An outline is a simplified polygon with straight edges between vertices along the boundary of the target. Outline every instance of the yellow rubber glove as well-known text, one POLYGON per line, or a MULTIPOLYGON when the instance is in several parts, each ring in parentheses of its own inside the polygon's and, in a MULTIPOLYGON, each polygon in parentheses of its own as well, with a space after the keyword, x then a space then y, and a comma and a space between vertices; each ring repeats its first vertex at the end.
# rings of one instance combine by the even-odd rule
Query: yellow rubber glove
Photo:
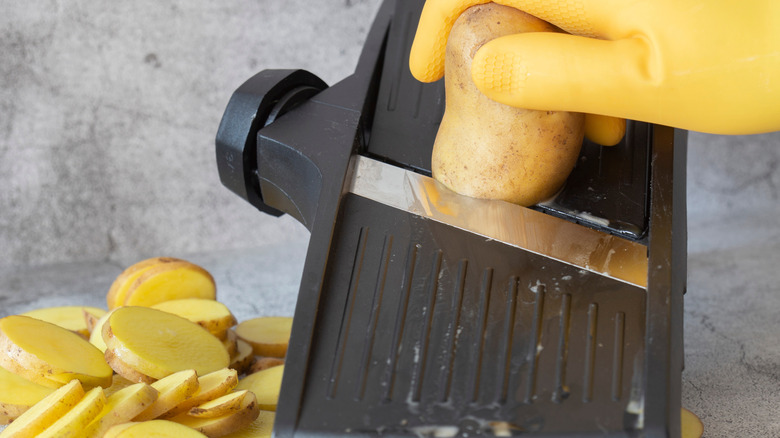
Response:
MULTIPOLYGON (((485 44, 475 55, 472 65, 472 78, 479 89, 490 98, 509 105, 533 109, 572 111, 626 118, 717 134, 750 134, 780 130, 780 0, 548 0, 499 0, 495 2, 523 10, 561 28, 571 34, 528 33, 500 38, 485 44)), ((453 23, 462 11, 473 5, 488 2, 479 0, 428 0, 425 4, 410 56, 410 70, 419 81, 430 82, 442 77, 446 40, 453 23)))

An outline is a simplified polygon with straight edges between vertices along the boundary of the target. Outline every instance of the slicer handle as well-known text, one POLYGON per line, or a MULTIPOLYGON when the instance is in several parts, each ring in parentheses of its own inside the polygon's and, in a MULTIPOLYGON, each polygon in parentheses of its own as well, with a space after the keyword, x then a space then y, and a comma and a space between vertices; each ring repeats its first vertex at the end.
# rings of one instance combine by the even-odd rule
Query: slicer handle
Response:
POLYGON ((283 212, 267 205, 263 200, 257 168, 257 134, 259 130, 268 125, 287 112, 326 88, 327 84, 310 72, 303 70, 286 70, 276 69, 261 71, 246 81, 233 93, 225 110, 216 137, 216 159, 221 182, 232 191, 263 212, 279 217, 283 212))

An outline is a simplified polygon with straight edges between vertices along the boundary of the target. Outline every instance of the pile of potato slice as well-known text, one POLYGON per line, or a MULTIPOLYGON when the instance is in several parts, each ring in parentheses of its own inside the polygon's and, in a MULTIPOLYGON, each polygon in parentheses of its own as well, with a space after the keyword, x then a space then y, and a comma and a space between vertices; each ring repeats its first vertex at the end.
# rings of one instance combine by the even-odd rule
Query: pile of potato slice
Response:
POLYGON ((143 437, 154 431, 156 436, 259 437, 270 436, 280 389, 292 320, 288 317, 259 317, 238 323, 226 305, 216 301, 216 286, 210 274, 201 267, 181 259, 153 258, 132 265, 118 276, 107 292, 107 309, 79 306, 69 306, 41 309, 0 319, 0 429, 0 438, 41 436, 60 437, 143 437))

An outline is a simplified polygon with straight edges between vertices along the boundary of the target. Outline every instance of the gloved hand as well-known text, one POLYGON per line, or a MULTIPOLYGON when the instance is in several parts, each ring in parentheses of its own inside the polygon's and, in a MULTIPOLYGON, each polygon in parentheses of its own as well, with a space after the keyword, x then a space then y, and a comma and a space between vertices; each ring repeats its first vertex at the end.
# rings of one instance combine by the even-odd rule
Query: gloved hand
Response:
MULTIPOLYGON (((475 55, 472 65, 472 78, 479 89, 490 98, 509 105, 540 110, 563 110, 627 118, 716 134, 749 134, 780 130, 780 2, 776 0, 753 0, 742 2, 730 0, 497 0, 496 2, 517 8, 558 26, 571 34, 529 33, 503 37, 485 44, 475 55)), ((462 11, 486 0, 428 0, 425 4, 410 56, 410 71, 419 80, 430 83, 443 75, 446 39, 453 24, 462 11)))

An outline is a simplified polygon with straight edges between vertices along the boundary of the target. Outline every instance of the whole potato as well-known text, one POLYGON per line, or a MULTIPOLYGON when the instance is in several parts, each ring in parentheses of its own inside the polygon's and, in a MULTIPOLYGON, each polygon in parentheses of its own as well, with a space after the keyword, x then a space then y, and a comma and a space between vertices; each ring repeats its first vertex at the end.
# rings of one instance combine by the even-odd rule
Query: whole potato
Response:
POLYGON ((579 113, 540 111, 512 107, 490 100, 477 89, 471 79, 471 63, 474 55, 481 46, 497 37, 524 32, 557 32, 557 28, 537 18, 513 8, 490 3, 471 7, 460 16, 452 28, 446 48, 445 69, 446 109, 434 145, 432 157, 432 170, 434 178, 456 192, 473 197, 503 200, 526 206, 535 204, 552 196, 560 189, 576 163, 582 143, 584 128, 584 115, 579 113))

